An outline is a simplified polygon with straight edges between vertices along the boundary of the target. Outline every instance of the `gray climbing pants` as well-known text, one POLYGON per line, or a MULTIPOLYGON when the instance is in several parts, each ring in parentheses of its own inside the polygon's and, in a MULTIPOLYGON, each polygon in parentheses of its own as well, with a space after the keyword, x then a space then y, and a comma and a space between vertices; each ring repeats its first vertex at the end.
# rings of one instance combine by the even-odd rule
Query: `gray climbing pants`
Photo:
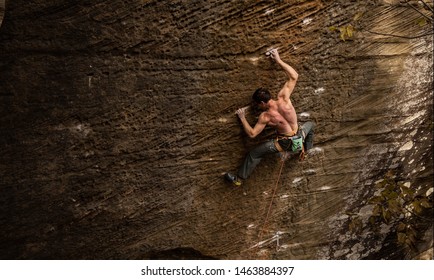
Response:
MULTIPOLYGON (((245 158, 243 163, 239 169, 238 176, 243 179, 247 179, 251 174, 255 168, 261 161, 265 156, 271 154, 275 154, 279 152, 275 145, 275 139, 271 139, 257 146, 248 153, 245 158)), ((301 134, 305 136, 303 139, 303 144, 306 152, 313 147, 314 126, 314 122, 305 122, 300 128, 304 133, 301 134)))

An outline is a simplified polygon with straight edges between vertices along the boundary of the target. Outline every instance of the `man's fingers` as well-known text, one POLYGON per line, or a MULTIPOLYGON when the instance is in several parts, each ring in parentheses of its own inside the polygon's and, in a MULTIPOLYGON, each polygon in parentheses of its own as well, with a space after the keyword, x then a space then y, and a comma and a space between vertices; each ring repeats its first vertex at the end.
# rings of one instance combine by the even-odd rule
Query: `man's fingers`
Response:
POLYGON ((275 59, 278 55, 278 53, 277 48, 275 48, 269 51, 270 55, 271 58, 275 59))
POLYGON ((237 109, 237 112, 236 110, 235 114, 240 115, 241 114, 245 114, 245 111, 250 107, 248 106, 245 107, 237 109))

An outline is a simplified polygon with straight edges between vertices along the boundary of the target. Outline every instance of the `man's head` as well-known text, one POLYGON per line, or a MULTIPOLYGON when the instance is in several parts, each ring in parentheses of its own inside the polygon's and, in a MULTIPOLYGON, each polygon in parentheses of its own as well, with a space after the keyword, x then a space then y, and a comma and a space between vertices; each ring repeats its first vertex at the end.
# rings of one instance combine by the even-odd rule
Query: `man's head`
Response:
POLYGON ((254 93, 252 97, 253 101, 257 107, 258 105, 258 107, 263 110, 267 109, 267 104, 271 98, 271 94, 270 93, 267 89, 263 88, 258 88, 254 93))

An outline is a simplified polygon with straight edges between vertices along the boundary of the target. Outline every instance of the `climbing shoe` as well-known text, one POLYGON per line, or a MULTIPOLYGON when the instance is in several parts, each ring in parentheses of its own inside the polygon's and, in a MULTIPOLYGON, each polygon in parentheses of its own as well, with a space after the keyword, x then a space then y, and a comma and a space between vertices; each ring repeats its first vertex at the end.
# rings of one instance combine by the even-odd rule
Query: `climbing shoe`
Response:
POLYGON ((242 182, 240 178, 237 177, 237 176, 230 173, 225 173, 224 177, 227 181, 231 183, 235 186, 241 186, 242 182))

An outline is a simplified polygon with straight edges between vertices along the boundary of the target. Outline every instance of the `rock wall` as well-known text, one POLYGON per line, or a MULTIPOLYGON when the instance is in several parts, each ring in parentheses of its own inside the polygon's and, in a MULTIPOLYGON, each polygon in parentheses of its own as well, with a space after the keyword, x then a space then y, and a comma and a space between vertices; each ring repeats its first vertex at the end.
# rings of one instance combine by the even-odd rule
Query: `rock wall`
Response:
MULTIPOLYGON (((433 18, 431 11, 421 3, 412 2, 413 7, 399 1, 323 1, 319 0, 289 1, 161 1, 121 0, 67 1, 8 1, 0 36, 0 116, 1 137, 0 256, 9 259, 140 259, 144 258, 291 259, 327 259, 406 258, 415 256, 391 241, 393 226, 376 233, 366 227, 360 235, 349 231, 350 213, 355 213, 367 224, 367 201, 375 191, 375 184, 392 170, 399 180, 432 199, 433 164, 432 155, 432 77, 433 71, 431 22, 421 15, 433 18), (283 59, 292 65, 301 75, 292 98, 301 121, 312 120, 316 122, 315 150, 303 163, 292 158, 284 163, 279 182, 280 156, 266 158, 241 190, 224 183, 222 173, 237 170, 247 150, 273 133, 269 129, 256 140, 247 139, 234 113, 237 108, 249 104, 252 92, 259 86, 268 87, 275 95, 285 81, 285 74, 264 54, 269 47, 277 47, 283 59)), ((418 251, 432 250, 432 234, 420 234, 418 242, 418 251)), ((423 225, 423 232, 432 232, 432 216, 423 225)), ((251 123, 256 120, 253 112, 249 116, 251 123)))

